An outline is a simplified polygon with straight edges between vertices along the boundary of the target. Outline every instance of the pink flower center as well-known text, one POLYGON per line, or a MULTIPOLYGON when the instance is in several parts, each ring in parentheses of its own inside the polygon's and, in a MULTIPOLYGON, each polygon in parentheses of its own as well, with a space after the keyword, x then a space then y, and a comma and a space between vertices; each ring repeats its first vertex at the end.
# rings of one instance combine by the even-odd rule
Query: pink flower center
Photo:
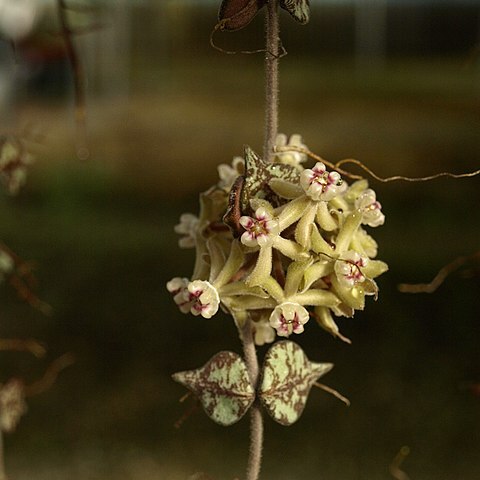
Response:
POLYGON ((203 304, 200 299, 200 297, 203 293, 203 290, 198 289, 193 292, 188 292, 188 299, 187 303, 193 302, 191 308, 195 310, 196 311, 201 312, 208 308, 209 304, 203 304))
POLYGON ((355 262, 349 261, 347 261, 348 265, 348 271, 345 275, 346 278, 355 282, 355 283, 359 282, 363 282, 365 279, 365 277, 361 271, 360 268, 365 266, 365 265, 362 259, 359 260, 355 262))
POLYGON ((299 328, 301 324, 298 317, 297 313, 295 313, 293 317, 294 318, 288 319, 282 314, 280 315, 281 329, 285 332, 289 334, 299 328))
POLYGON ((251 228, 250 226, 249 231, 254 238, 258 238, 259 236, 266 235, 270 232, 267 226, 267 219, 265 218, 257 218, 257 221, 253 220, 252 223, 251 228))
POLYGON ((316 184, 322 187, 322 191, 327 191, 328 187, 332 185, 337 186, 339 180, 337 172, 327 172, 322 169, 313 167, 312 171, 311 180, 311 184, 316 184))
POLYGON ((381 204, 377 201, 375 201, 365 207, 364 210, 367 211, 371 211, 380 210, 381 208, 381 204))

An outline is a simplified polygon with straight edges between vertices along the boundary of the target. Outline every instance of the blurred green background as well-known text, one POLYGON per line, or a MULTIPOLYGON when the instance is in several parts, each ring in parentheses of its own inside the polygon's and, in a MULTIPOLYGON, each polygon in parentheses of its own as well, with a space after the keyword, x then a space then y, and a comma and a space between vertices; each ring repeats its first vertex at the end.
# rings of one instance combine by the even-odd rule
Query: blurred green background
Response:
MULTIPOLYGON (((1 382, 16 374, 32 381, 40 376, 50 360, 69 350, 77 359, 49 391, 29 401, 29 411, 6 441, 6 469, 14 480, 185 479, 200 470, 219 480, 243 476, 248 446, 248 419, 226 429, 213 424, 200 410, 177 429, 173 425, 192 404, 177 402, 186 391, 170 379, 172 372, 198 367, 220 350, 241 351, 233 322, 221 314, 208 321, 180 314, 164 286, 174 276, 189 276, 193 265, 193 251, 179 250, 173 228, 182 212, 198 212, 197 195, 217 180, 216 165, 241 154, 245 143, 261 151, 263 128, 263 61, 261 55, 224 55, 208 45, 219 2, 98 2, 95 14, 71 12, 71 22, 78 27, 98 22, 102 28, 75 38, 87 77, 89 161, 76 159, 71 75, 51 5, 47 5, 30 32, 16 42, 15 56, 6 40, 1 42, 0 131, 35 131, 38 136, 28 142, 37 159, 25 188, 16 198, 2 194, 0 201, 0 238, 25 259, 34 262, 41 298, 53 306, 52 316, 45 316, 20 301, 7 284, 0 289, 0 337, 34 337, 48 344, 49 354, 42 362, 20 353, 2 353, 1 382)), ((470 386, 480 382, 480 284, 478 264, 453 275, 434 294, 406 295, 396 290, 399 282, 428 282, 442 265, 479 250, 479 179, 441 179, 426 183, 372 183, 386 215, 386 224, 372 232, 379 243, 379 258, 390 264, 390 271, 379 279, 380 297, 352 319, 339 319, 342 332, 354 342, 350 346, 334 339, 310 322, 304 334, 296 338, 313 361, 332 361, 336 368, 323 380, 352 400, 349 408, 321 391, 313 390, 302 419, 288 429, 266 418, 263 480, 380 480, 393 478, 387 468, 404 444, 412 450, 402 466, 413 480, 474 480, 480 478, 480 398, 470 386)), ((480 136, 480 2, 322 2, 312 0, 312 23, 302 28, 281 12, 282 40, 289 53, 281 62, 280 131, 301 134, 311 150, 332 161, 355 157, 381 175, 423 176, 442 171, 463 172, 479 168, 480 136)), ((262 14, 243 32, 216 35, 215 42, 226 49, 255 49, 263 46, 262 14)))

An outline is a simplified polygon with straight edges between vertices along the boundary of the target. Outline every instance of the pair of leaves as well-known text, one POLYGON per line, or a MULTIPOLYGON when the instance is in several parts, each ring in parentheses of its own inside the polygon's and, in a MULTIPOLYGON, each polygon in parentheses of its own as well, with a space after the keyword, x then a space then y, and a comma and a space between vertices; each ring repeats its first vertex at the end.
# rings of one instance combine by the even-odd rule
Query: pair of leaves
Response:
MULTIPOLYGON (((310 362, 303 350, 293 341, 281 341, 274 344, 266 354, 257 394, 270 416, 277 422, 286 426, 293 424, 302 414, 312 385, 322 376, 333 368, 332 363, 316 363, 310 362)), ((222 351, 214 356, 200 369, 180 372, 173 375, 173 379, 190 389, 199 399, 207 415, 218 424, 228 426, 240 420, 255 400, 255 390, 250 381, 246 365, 241 357, 234 352, 222 351)))
MULTIPOLYGON (((268 3, 268 0, 223 0, 218 14, 219 20, 222 24, 221 29, 226 30, 233 31, 241 29, 247 26, 261 9, 268 3)), ((310 17, 309 0, 280 0, 279 4, 284 9, 298 22, 302 24, 308 23, 310 17)))

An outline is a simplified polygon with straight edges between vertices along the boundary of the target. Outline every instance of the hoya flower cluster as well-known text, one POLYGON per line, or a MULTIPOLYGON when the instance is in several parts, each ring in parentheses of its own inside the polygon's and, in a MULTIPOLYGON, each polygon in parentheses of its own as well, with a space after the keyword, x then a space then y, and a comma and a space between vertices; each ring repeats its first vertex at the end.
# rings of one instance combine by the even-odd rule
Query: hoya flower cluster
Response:
POLYGON ((308 157, 298 147, 304 147, 299 136, 279 136, 277 140, 278 152, 272 162, 265 162, 246 146, 244 158, 235 158, 232 164, 219 166, 219 183, 200 195, 200 215, 184 214, 175 229, 181 236, 180 247, 194 247, 196 251, 195 267, 191 278, 175 278, 166 284, 181 312, 211 318, 221 308, 231 314, 240 327, 248 314, 255 323, 255 342, 260 345, 274 340, 276 335, 283 337, 302 333, 308 320, 313 317, 325 330, 345 341, 334 320, 334 316, 352 317, 355 311, 364 309, 366 296, 377 296, 378 289, 374 279, 388 269, 385 263, 376 259, 377 245, 366 229, 384 224, 384 216, 374 191, 369 188, 366 180, 359 180, 350 185, 336 171, 328 171, 323 163, 318 162, 310 168, 303 167, 308 157))

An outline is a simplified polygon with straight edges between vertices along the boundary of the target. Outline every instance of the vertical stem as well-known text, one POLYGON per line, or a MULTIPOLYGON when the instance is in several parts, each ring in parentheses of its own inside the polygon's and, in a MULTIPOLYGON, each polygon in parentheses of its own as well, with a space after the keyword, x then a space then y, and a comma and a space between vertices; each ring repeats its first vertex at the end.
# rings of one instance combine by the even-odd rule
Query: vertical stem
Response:
POLYGON ((4 445, 3 436, 3 432, 0 428, 0 480, 7 480, 6 471, 5 473, 4 453, 4 445))
POLYGON ((87 142, 86 125, 86 99, 84 75, 83 69, 72 39, 73 33, 69 24, 67 13, 67 6, 65 0, 57 0, 57 6, 61 32, 65 45, 67 56, 71 66, 74 86, 75 106, 75 113, 77 129, 77 155, 80 160, 86 160, 90 155, 87 142))
POLYGON ((263 440, 263 421, 261 408, 257 399, 253 405, 252 405, 250 413, 250 444, 249 461, 247 467, 246 480, 258 480, 260 475, 263 440))
POLYGON ((268 161, 271 157, 278 129, 278 106, 279 76, 278 72, 279 62, 279 23, 278 0, 268 0, 267 6, 266 25, 266 36, 265 81, 266 94, 265 117, 264 159, 268 161))
MULTIPOLYGON (((267 6, 266 27, 265 87, 266 94, 265 117, 264 150, 264 159, 268 161, 271 157, 278 129, 278 87, 279 79, 278 75, 279 53, 279 27, 278 0, 268 0, 267 6)), ((258 480, 260 473, 263 442, 263 425, 262 412, 257 398, 250 410, 250 445, 246 476, 246 480, 258 480)), ((257 390, 259 375, 259 364, 253 334, 253 327, 248 314, 244 311, 241 334, 245 360, 252 385, 257 390)))
POLYGON ((245 318, 241 333, 241 337, 243 346, 245 363, 246 363, 251 382, 254 387, 256 387, 258 382, 259 372, 259 367, 255 344, 254 341, 252 323, 247 313, 245 312, 245 318))
MULTIPOLYGON (((250 443, 249 456, 246 474, 246 480, 258 480, 260 472, 263 441, 263 424, 262 413, 257 399, 250 409, 250 443)), ((252 384, 256 391, 259 375, 259 367, 256 349, 254 342, 252 323, 245 311, 244 322, 241 333, 245 361, 252 384)))

